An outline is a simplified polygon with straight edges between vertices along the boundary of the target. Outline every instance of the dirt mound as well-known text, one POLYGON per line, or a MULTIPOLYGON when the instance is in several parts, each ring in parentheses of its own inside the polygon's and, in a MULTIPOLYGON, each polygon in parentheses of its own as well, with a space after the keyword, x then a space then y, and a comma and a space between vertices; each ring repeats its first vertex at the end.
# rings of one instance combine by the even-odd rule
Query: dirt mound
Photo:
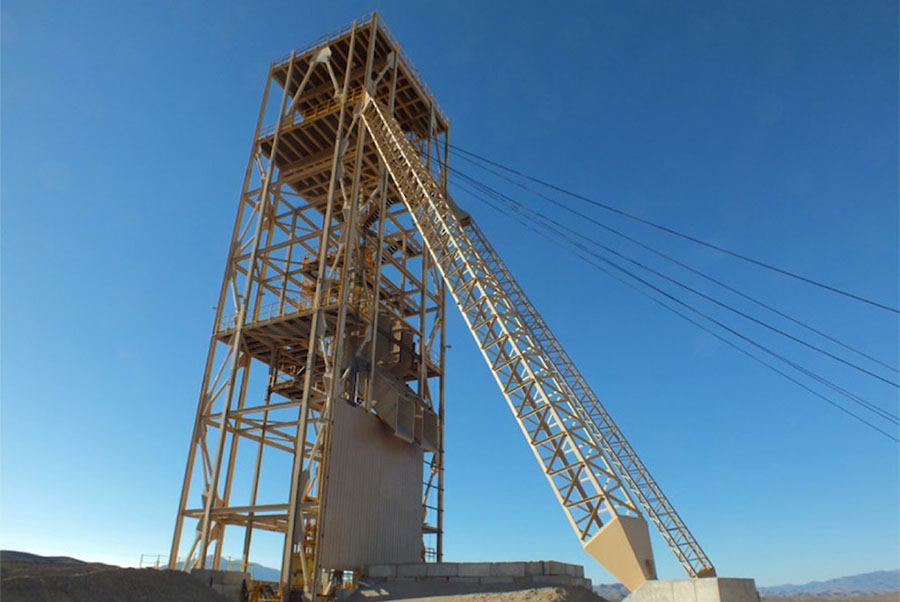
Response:
POLYGON ((224 598, 184 572, 164 570, 123 568, 97 563, 88 563, 66 557, 43 557, 21 552, 1 551, 0 556, 0 598, 6 602, 226 602, 224 598))
POLYGON ((372 588, 362 587, 346 600, 346 602, 385 602, 393 600, 402 600, 406 602, 608 602, 587 588, 574 586, 535 587, 512 584, 485 585, 481 584, 418 582, 409 582, 389 582, 372 588))

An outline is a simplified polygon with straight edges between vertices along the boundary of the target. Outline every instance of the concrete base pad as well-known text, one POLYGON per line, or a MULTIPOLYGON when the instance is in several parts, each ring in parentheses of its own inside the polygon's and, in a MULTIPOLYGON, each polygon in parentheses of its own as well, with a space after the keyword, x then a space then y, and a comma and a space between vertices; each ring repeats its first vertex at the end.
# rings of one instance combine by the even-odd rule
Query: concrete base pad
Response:
POLYGON ((582 566, 552 561, 530 561, 528 562, 487 562, 465 563, 449 562, 369 565, 362 570, 361 579, 371 584, 400 583, 411 581, 432 584, 439 588, 442 583, 495 585, 512 584, 535 587, 554 586, 578 586, 590 588, 591 580, 584 577, 584 570, 582 566))
POLYGON ((626 598, 624 602, 759 602, 760 599, 753 579, 739 578, 716 578, 710 578, 648 581, 626 598))

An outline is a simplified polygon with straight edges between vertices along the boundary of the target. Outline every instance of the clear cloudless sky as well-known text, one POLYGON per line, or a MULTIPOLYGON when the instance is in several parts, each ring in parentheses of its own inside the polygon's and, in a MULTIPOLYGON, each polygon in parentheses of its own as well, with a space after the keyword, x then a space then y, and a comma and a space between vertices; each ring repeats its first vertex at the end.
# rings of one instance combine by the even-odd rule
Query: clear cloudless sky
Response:
MULTIPOLYGON (((377 7, 452 119, 451 142, 668 226, 897 307, 898 303, 898 11, 896 1, 621 2, 139 2, 4 0, 2 8, 2 480, 0 547, 134 565, 142 552, 167 554, 222 266, 267 68, 273 59, 377 7)), ((898 447, 830 406, 460 192, 457 200, 474 214, 724 576, 754 576, 766 586, 898 567, 898 447)), ((556 559, 587 564, 589 577, 612 580, 582 552, 461 319, 454 311, 450 326, 447 432, 446 556, 452 560, 556 559)), ((895 365, 898 359, 897 317, 713 253, 587 207, 579 207, 895 365)), ((896 414, 898 391, 716 309, 715 315, 896 414)), ((658 537, 653 541, 662 577, 677 577, 680 570, 658 537)), ((566 222, 623 250, 627 249, 581 220, 566 222)), ((672 274, 711 291, 708 284, 674 270, 672 274)), ((547 202, 516 192, 534 208, 547 202)), ((476 169, 457 159, 454 166, 476 175, 476 169)), ((765 319, 811 338, 770 315, 765 319)), ((723 299, 760 311, 719 291, 723 299)), ((257 560, 277 565, 275 553, 257 560)))

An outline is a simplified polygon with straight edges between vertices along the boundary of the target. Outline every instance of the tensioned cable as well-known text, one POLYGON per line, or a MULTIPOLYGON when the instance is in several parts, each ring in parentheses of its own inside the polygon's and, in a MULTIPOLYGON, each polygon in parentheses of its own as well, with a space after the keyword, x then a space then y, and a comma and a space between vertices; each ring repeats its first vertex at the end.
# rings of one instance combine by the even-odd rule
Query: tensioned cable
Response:
MULTIPOLYGON (((561 239, 595 257, 614 268, 697 314, 776 358, 809 377, 839 393, 851 401, 893 423, 897 422, 897 417, 887 412, 878 406, 846 390, 832 382, 770 349, 706 314, 615 263, 578 243, 573 242, 553 227, 534 220, 538 224, 556 233, 561 239)), ((476 181, 472 185, 480 185, 488 189, 488 195, 492 192, 507 199, 517 206, 521 206, 518 202, 476 181)), ((483 202, 487 201, 476 196, 483 202)))
MULTIPOLYGON (((768 329, 835 360, 896 388, 900 388, 898 384, 884 378, 879 375, 840 357, 769 324, 712 297, 694 288, 668 276, 601 243, 577 231, 566 226, 536 210, 527 208, 542 218, 598 247, 680 287, 768 329)), ((484 184, 457 169, 450 167, 451 171, 471 182, 475 182, 517 204, 523 207, 520 203, 484 184)))
MULTIPOLYGON (((685 307, 722 327, 773 356, 811 378, 817 381, 852 401, 866 408, 885 419, 895 423, 898 419, 896 416, 887 412, 878 406, 819 375, 734 330, 677 298, 672 296, 604 257, 570 240, 563 234, 553 227, 535 220, 538 224, 555 232, 567 242, 580 248, 618 270, 665 295, 685 307)), ((549 219, 538 212, 524 207, 516 201, 476 181, 476 185, 481 186, 487 189, 487 193, 505 202, 510 202, 516 206, 538 214, 545 219, 549 219)), ((556 223, 562 227, 566 227, 556 223)))
POLYGON ((654 248, 649 245, 559 201, 487 167, 463 155, 456 155, 461 159, 489 173, 537 196, 548 201, 582 219, 586 220, 609 232, 677 265, 699 276, 812 332, 879 365, 896 373, 900 373, 898 368, 876 358, 859 349, 828 334, 760 300, 737 289, 698 269, 654 248))
POLYGON ((736 350, 773 371, 846 414, 884 436, 900 444, 900 440, 890 433, 873 424, 867 420, 808 386, 764 359, 741 347, 694 319, 606 269, 602 266, 565 246, 557 240, 538 230, 500 208, 477 195, 469 192, 475 198, 498 212, 511 217, 530 230, 566 251, 574 255, 591 266, 666 309, 672 312, 736 350))
MULTIPOLYGON (((894 424, 898 421, 897 417, 865 399, 851 392, 823 377, 796 363, 717 321, 688 304, 645 281, 639 277, 618 265, 576 243, 572 243, 567 237, 552 226, 542 223, 537 220, 531 220, 537 224, 553 231, 563 240, 580 248, 629 276, 658 291, 687 308, 747 341, 809 377, 894 424)), ((503 195, 499 193, 491 194, 492 189, 488 188, 487 193, 492 196, 503 195)), ((515 200, 506 197, 509 201, 521 207, 515 200)), ((479 198, 483 203, 488 201, 479 198)))
POLYGON ((892 307, 836 287, 756 259, 695 237, 666 226, 627 212, 534 177, 504 165, 452 144, 448 146, 459 152, 466 154, 516 175, 580 200, 602 208, 609 211, 684 239, 764 268, 818 287, 899 315, 900 309, 892 307))

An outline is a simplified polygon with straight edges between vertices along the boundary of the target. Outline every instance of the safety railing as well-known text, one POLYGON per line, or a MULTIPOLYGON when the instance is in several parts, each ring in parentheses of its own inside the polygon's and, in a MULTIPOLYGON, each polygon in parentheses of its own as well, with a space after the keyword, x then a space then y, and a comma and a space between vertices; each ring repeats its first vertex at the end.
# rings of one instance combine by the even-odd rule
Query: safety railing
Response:
MULTIPOLYGON (((314 106, 313 108, 302 115, 298 112, 295 112, 290 119, 283 119, 281 127, 282 131, 292 127, 304 121, 315 119, 329 113, 334 112, 339 110, 341 105, 341 97, 336 97, 314 106)), ((357 101, 362 95, 363 89, 361 86, 350 90, 347 99, 347 103, 352 103, 357 101)), ((276 124, 273 123, 261 129, 260 134, 260 139, 266 138, 273 135, 276 129, 276 124)))
POLYGON ((441 359, 440 348, 431 348, 427 350, 427 355, 428 359, 434 366, 438 367, 441 365, 440 361, 441 359))
MULTIPOLYGON (((381 19, 378 24, 379 29, 383 32, 397 52, 405 68, 427 98, 433 103, 435 113, 445 123, 449 122, 448 118, 434 98, 434 94, 393 34, 381 19)), ((294 51, 295 58, 326 44, 350 32, 355 24, 351 22, 302 46, 294 51)), ((277 68, 290 61, 291 53, 287 53, 277 58, 273 63, 273 68, 277 68)), ((372 12, 355 21, 358 27, 370 22, 376 13, 372 12)))
MULTIPOLYGON (((302 46, 294 51, 295 56, 299 56, 309 51, 325 44, 351 31, 353 27, 354 23, 352 22, 336 29, 302 46)), ((273 67, 279 67, 290 60, 291 53, 289 52, 273 60, 273 67)), ((354 21, 359 26, 366 24, 371 21, 375 13, 372 12, 354 21)))
POLYGON ((141 554, 139 564, 139 568, 152 568, 156 569, 167 568, 167 564, 168 556, 160 554, 141 554))
MULTIPOLYGON (((277 301, 261 306, 255 316, 249 321, 259 321, 290 314, 298 312, 312 307, 312 296, 307 294, 302 294, 298 296, 296 294, 289 299, 277 301)), ((219 324, 219 331, 227 330, 235 327, 239 313, 235 313, 222 317, 219 324)))
POLYGON ((422 76, 403 49, 399 44, 391 31, 383 23, 379 23, 379 27, 384 33, 398 53, 399 57, 423 92, 433 103, 435 112, 441 119, 444 123, 448 123, 447 117, 438 104, 434 99, 434 95, 422 76))

